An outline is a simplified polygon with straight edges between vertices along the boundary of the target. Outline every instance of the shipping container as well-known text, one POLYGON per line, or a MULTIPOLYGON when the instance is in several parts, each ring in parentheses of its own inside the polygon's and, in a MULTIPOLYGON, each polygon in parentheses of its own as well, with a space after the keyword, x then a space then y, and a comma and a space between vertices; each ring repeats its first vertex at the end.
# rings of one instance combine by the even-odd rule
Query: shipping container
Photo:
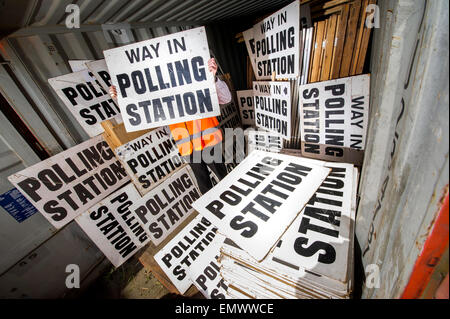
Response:
MULTIPOLYGON (((448 254, 442 259, 448 246, 448 153, 449 148, 448 55, 449 3, 445 0, 378 0, 370 11, 374 16, 372 34, 364 71, 370 74, 370 112, 365 154, 360 177, 356 223, 356 262, 363 278, 359 282, 361 298, 409 298, 422 297, 439 262, 444 262, 448 273, 448 254)), ((80 1, 58 0, 3 1, 0 15, 2 37, 0 44, 0 95, 2 111, 0 115, 0 195, 13 189, 8 176, 88 139, 87 135, 49 85, 48 79, 71 72, 68 60, 98 60, 103 58, 103 50, 205 25, 211 52, 219 62, 220 70, 229 74, 236 90, 248 89, 246 80, 247 52, 244 44, 236 42, 236 35, 252 26, 255 19, 271 13, 292 2, 292 0, 240 0, 224 1, 214 0, 126 1, 86 0, 80 1), (73 12, 72 3, 79 9, 79 26, 68 26, 65 19, 73 12)), ((0 298, 31 298, 64 296, 67 291, 64 280, 68 263, 80 265, 83 288, 87 286, 108 264, 103 255, 74 221, 58 231, 48 223, 41 214, 36 213, 19 222, 0 207, 0 298)))

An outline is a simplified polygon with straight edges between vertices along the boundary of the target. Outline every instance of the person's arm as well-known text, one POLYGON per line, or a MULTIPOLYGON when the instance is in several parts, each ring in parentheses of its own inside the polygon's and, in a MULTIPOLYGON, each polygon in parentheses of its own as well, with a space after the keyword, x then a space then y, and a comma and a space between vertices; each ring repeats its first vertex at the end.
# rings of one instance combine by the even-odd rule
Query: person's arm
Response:
MULTIPOLYGON (((219 100, 219 104, 226 104, 230 103, 232 98, 231 93, 226 83, 223 81, 217 78, 216 83, 215 81, 217 95, 219 100)), ((209 70, 213 75, 215 77, 217 70, 217 65, 214 58, 211 58, 208 62, 208 66, 209 70)), ((109 92, 112 98, 115 99, 117 98, 117 92, 116 88, 113 84, 109 89, 109 92)))
MULTIPOLYGON (((217 78, 216 81, 215 80, 216 89, 217 97, 218 95, 219 104, 227 104, 231 102, 232 98, 231 93, 226 83, 223 81, 217 78)), ((212 59, 209 59, 208 64, 209 71, 213 74, 214 78, 216 78, 215 76, 217 71, 217 65, 214 58, 210 58, 212 59)))

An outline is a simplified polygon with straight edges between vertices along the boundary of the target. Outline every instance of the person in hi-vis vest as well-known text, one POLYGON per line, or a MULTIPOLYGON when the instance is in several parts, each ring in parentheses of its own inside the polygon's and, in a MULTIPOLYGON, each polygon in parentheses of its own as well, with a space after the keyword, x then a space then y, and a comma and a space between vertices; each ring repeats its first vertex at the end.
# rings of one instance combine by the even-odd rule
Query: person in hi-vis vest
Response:
MULTIPOLYGON (((227 175, 227 171, 223 162, 218 163, 214 162, 209 163, 205 163, 201 155, 195 155, 194 152, 210 151, 210 148, 222 142, 223 138, 222 133, 219 127, 219 123, 216 117, 211 117, 168 125, 179 151, 180 155, 184 157, 189 164, 197 180, 201 193, 204 194, 213 187, 209 175, 208 166, 220 180, 227 175), (193 162, 199 158, 200 162, 193 162)), ((208 68, 216 80, 215 84, 218 98, 220 104, 228 104, 232 98, 231 93, 226 83, 215 76, 217 71, 217 65, 214 58, 208 60, 208 68)), ((111 86, 109 91, 112 98, 117 99, 117 91, 115 86, 111 86)))

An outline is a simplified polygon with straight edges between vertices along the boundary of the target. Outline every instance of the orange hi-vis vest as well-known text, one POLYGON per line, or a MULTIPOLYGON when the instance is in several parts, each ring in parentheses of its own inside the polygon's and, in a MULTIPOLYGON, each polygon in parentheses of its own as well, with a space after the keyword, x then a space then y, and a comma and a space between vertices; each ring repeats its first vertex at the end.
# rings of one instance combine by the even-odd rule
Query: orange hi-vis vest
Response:
POLYGON ((193 150, 200 151, 207 147, 214 146, 222 141, 222 133, 219 127, 219 123, 216 117, 212 117, 190 121, 169 125, 172 135, 181 156, 187 156, 192 154, 193 150))

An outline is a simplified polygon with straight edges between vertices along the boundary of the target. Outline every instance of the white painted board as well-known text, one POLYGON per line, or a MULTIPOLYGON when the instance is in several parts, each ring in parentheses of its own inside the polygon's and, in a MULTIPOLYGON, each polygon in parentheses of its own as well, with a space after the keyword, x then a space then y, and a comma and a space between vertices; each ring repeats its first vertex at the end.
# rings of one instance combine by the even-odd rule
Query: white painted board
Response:
POLYGON ((263 130, 247 130, 247 153, 249 154, 255 150, 261 150, 263 151, 279 153, 283 146, 283 139, 279 135, 263 130))
POLYGON ((120 146, 115 149, 115 153, 124 166, 132 181, 142 196, 146 194, 151 189, 160 183, 163 179, 182 166, 184 162, 179 153, 168 127, 164 126, 150 131, 127 143, 120 146))
POLYGON ((220 114, 219 104, 213 75, 208 70, 207 64, 210 57, 205 28, 200 27, 103 51, 113 85, 117 87, 118 100, 126 130, 130 132, 182 122, 215 116, 220 114))
POLYGON ((86 63, 93 61, 91 60, 68 60, 69 65, 72 71, 72 72, 76 72, 84 70, 86 70, 87 66, 86 63))
POLYGON ((255 50, 255 65, 256 63, 255 75, 257 80, 270 80, 274 71, 276 79, 295 78, 299 76, 300 62, 300 48, 299 44, 300 38, 300 1, 294 1, 253 26, 253 34, 255 50))
POLYGON ((205 218, 199 215, 194 219, 184 228, 154 256, 156 261, 172 282, 181 294, 185 293, 192 284, 191 280, 186 271, 194 261, 202 255, 204 250, 213 240, 216 235, 216 228, 205 218))
POLYGON ((278 259, 320 275, 325 276, 343 283, 348 281, 348 274, 349 248, 353 238, 352 225, 354 221, 354 176, 354 168, 352 164, 336 163, 327 163, 326 166, 333 169, 300 214, 283 236, 271 255, 278 259))
POLYGON ((150 237, 137 215, 129 208, 141 198, 133 184, 129 184, 113 193, 101 201, 90 208, 75 219, 77 223, 114 266, 118 267, 131 257, 142 247, 150 241, 150 237))
POLYGON ((253 91, 255 108, 256 126, 278 134, 287 139, 291 139, 291 99, 290 82, 263 82, 253 81, 253 91))
POLYGON ((217 233, 216 236, 211 243, 205 250, 199 258, 194 261, 188 269, 188 273, 192 282, 203 295, 206 299, 226 299, 227 296, 226 292, 228 288, 220 273, 220 264, 217 259, 220 255, 220 249, 225 239, 225 237, 217 233))
POLYGON ((188 166, 184 166, 166 178, 160 184, 153 188, 147 193, 130 208, 139 218, 149 233, 152 241, 156 246, 158 245, 189 216, 193 213, 192 203, 202 195, 198 189, 197 184, 192 172, 188 166))
POLYGON ((100 134, 104 131, 101 125, 101 122, 112 118, 120 114, 120 110, 114 102, 107 91, 103 89, 95 78, 91 77, 88 70, 84 70, 77 72, 68 74, 48 79, 49 84, 55 91, 64 104, 70 111, 81 126, 91 138, 100 134))
POLYGON ((255 150, 250 154, 232 171, 214 187, 192 205, 196 210, 218 227, 220 233, 231 239, 254 258, 259 261, 263 259, 290 225, 329 173, 330 169, 324 167, 324 162, 313 163, 307 159, 255 150))
POLYGON ((254 126, 255 124, 255 114, 253 94, 253 90, 242 90, 240 91, 236 91, 238 103, 238 107, 240 112, 241 117, 241 121, 243 125, 249 125, 254 126))
POLYGON ((54 227, 61 228, 79 215, 130 180, 120 161, 116 159, 113 152, 101 135, 99 135, 45 160, 16 173, 7 178, 39 211, 54 227))
POLYGON ((100 59, 102 60, 89 61, 86 63, 86 67, 90 70, 99 83, 106 92, 109 92, 109 88, 112 86, 111 77, 108 70, 105 59, 100 59))
POLYGON ((327 145, 325 152, 337 154, 335 155, 343 154, 342 147, 364 150, 365 146, 368 123, 369 107, 370 79, 370 74, 362 75, 321 82, 300 85, 299 92, 299 106, 301 125, 301 139, 305 144, 304 152, 319 154, 318 146, 314 144, 322 144, 327 145))

